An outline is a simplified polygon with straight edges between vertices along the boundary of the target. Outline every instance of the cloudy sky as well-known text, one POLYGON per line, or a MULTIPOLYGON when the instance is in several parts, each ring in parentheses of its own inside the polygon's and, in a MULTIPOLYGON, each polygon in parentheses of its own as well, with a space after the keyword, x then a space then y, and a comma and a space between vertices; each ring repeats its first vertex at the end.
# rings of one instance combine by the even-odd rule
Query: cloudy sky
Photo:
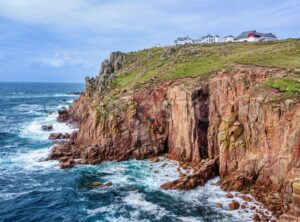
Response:
POLYGON ((229 34, 237 35, 242 31, 255 29, 262 32, 274 32, 279 38, 300 37, 300 0, 253 0, 249 1, 233 0, 102 0, 0 0, 0 81, 77 82, 82 82, 84 76, 97 74, 101 60, 107 57, 112 50, 130 51, 150 47, 159 43, 165 45, 172 43, 176 37, 188 35, 195 39, 209 33, 223 36, 229 34))

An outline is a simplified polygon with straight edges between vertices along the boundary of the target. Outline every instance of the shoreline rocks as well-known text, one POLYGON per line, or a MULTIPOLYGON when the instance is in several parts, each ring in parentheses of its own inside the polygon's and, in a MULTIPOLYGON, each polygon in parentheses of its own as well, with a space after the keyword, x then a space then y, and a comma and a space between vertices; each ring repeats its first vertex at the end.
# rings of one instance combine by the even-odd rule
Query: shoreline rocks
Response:
POLYGON ((74 166, 74 161, 72 157, 61 157, 59 160, 59 164, 60 168, 64 169, 71 168, 74 166))
POLYGON ((174 181, 165 183, 161 185, 161 188, 166 190, 170 189, 187 190, 200 186, 204 185, 208 180, 213 178, 218 175, 219 157, 215 157, 215 158, 206 162, 195 174, 184 176, 174 181))
POLYGON ((49 135, 49 139, 52 140, 57 140, 66 139, 70 139, 71 135, 68 133, 63 133, 65 134, 61 133, 52 133, 49 135))
POLYGON ((272 79, 281 78, 286 75, 286 71, 282 69, 248 66, 236 66, 229 70, 215 72, 210 77, 188 78, 162 82, 135 89, 110 89, 105 87, 114 77, 112 69, 122 67, 122 55, 116 54, 112 59, 104 62, 101 73, 102 77, 87 81, 87 91, 77 99, 69 109, 59 111, 59 121, 74 121, 79 124, 79 131, 60 149, 53 149, 54 158, 61 156, 70 156, 75 159, 81 157, 83 163, 96 164, 105 161, 119 161, 131 159, 146 159, 156 157, 167 153, 171 159, 203 166, 218 156, 219 166, 212 171, 209 167, 198 174, 186 175, 182 174, 181 178, 162 186, 168 189, 190 189, 202 184, 210 177, 214 175, 220 175, 222 188, 227 191, 233 190, 250 193, 272 211, 277 217, 286 211, 292 200, 290 182, 299 176, 300 161, 299 157, 300 131, 300 103, 298 98, 285 98, 280 101, 281 92, 267 89, 263 87, 265 82, 272 79), (111 92, 108 99, 105 89, 111 92), (120 61, 112 65, 112 61, 120 61))
POLYGON ((66 122, 70 119, 69 112, 68 113, 67 109, 60 109, 62 110, 58 110, 58 114, 59 116, 57 117, 57 121, 60 122, 66 122))
POLYGON ((53 125, 42 125, 42 127, 41 127, 43 131, 52 131, 53 129, 53 125))

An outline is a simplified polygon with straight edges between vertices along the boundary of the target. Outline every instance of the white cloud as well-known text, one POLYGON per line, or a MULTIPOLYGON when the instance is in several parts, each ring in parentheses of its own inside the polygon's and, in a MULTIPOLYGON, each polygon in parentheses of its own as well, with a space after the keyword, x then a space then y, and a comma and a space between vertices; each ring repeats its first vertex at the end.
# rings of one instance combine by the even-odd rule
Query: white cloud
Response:
POLYGON ((68 51, 64 51, 60 52, 57 52, 52 56, 41 58, 36 60, 35 63, 46 66, 49 66, 55 68, 72 67, 76 66, 85 65, 85 62, 76 51, 66 52, 68 51))
MULTIPOLYGON (((104 33, 115 30, 122 31, 148 31, 162 25, 171 25, 181 24, 194 21, 205 18, 204 13, 181 12, 173 13, 169 11, 172 7, 187 4, 184 0, 164 1, 155 0, 149 1, 134 0, 104 1, 82 0, 50 0, 9 0, 7 1, 0 1, 0 15, 19 21, 26 23, 35 24, 49 25, 62 30, 68 29, 84 31, 91 31, 95 33, 104 33)), ((202 2, 207 2, 208 0, 193 0, 189 3, 195 3, 198 5, 202 2)))
POLYGON ((168 44, 181 35, 190 35, 193 39, 209 33, 223 35, 232 34, 236 35, 248 29, 256 29, 263 32, 274 32, 281 37, 300 36, 299 24, 299 15, 300 7, 299 0, 254 0, 250 1, 228 0, 221 1, 217 0, 78 0, 0 0, 0 60, 5 59, 13 64, 19 64, 31 68, 35 66, 45 68, 53 68, 55 73, 60 70, 67 71, 63 68, 78 72, 96 73, 99 68, 100 61, 107 57, 110 51, 120 50, 125 52, 152 46, 158 43, 168 44), (1 56, 2 51, 6 57, 1 56))

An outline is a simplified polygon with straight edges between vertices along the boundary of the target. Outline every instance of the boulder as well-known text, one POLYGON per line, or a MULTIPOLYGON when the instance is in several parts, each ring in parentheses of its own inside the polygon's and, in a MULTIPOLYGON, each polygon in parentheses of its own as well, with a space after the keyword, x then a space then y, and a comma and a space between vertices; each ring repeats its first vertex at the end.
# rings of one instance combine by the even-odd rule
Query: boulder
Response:
POLYGON ((65 109, 60 109, 62 110, 58 110, 58 114, 59 116, 57 117, 57 121, 60 122, 67 122, 69 119, 69 114, 67 110, 65 109))
POLYGON ((300 74, 300 68, 297 68, 292 71, 296 74, 300 74))
POLYGON ((53 125, 42 125, 42 130, 45 131, 49 131, 53 130, 53 125))
POLYGON ((108 187, 109 187, 113 185, 113 183, 112 182, 108 182, 104 185, 108 187))
POLYGON ((60 168, 64 169, 68 168, 72 168, 74 166, 74 162, 73 158, 69 157, 63 157, 59 159, 59 164, 60 168))
POLYGON ((63 139, 63 134, 61 133, 51 133, 49 137, 50 140, 54 140, 63 139))
POLYGON ((64 135, 63 133, 63 139, 70 139, 71 135, 69 133, 65 133, 64 135))
POLYGON ((233 194, 231 193, 227 193, 226 196, 226 198, 233 198, 233 194))
POLYGON ((230 211, 239 209, 240 207, 239 201, 238 203, 236 200, 232 200, 231 204, 230 202, 228 206, 228 207, 230 211))

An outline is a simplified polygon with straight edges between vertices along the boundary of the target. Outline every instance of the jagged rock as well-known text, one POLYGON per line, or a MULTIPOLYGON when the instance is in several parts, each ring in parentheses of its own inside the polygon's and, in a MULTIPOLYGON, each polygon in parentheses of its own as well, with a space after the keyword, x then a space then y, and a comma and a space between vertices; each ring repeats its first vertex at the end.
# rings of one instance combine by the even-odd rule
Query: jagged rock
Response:
POLYGON ((64 133, 66 134, 63 134, 63 139, 68 139, 72 136, 68 133, 64 133))
POLYGON ((72 136, 68 133, 63 134, 61 133, 51 133, 49 137, 50 140, 55 140, 64 139, 68 139, 72 136))
POLYGON ((59 164, 60 168, 64 169, 68 168, 72 168, 74 166, 74 162, 73 158, 69 157, 61 157, 59 160, 59 164))
POLYGON ((61 109, 63 110, 58 110, 59 117, 58 115, 57 120, 59 122, 67 122, 69 119, 69 115, 67 110, 65 109, 61 109))
POLYGON ((53 125, 42 125, 42 130, 46 131, 50 131, 53 130, 53 125))
POLYGON ((219 161, 218 157, 215 157, 215 158, 206 162, 195 174, 186 176, 174 181, 165 183, 161 185, 161 188, 166 190, 171 189, 188 190, 196 187, 200 185, 204 185, 208 180, 218 175, 218 169, 219 161))
POLYGON ((50 140, 55 140, 62 139, 63 138, 63 134, 61 133, 51 133, 49 137, 50 140))
POLYGON ((101 69, 98 76, 96 78, 92 78, 86 77, 86 93, 89 97, 90 96, 96 91, 100 93, 107 87, 110 82, 114 80, 116 71, 122 68, 122 67, 127 61, 126 55, 124 53, 120 52, 112 52, 109 59, 104 60, 101 64, 101 69))

